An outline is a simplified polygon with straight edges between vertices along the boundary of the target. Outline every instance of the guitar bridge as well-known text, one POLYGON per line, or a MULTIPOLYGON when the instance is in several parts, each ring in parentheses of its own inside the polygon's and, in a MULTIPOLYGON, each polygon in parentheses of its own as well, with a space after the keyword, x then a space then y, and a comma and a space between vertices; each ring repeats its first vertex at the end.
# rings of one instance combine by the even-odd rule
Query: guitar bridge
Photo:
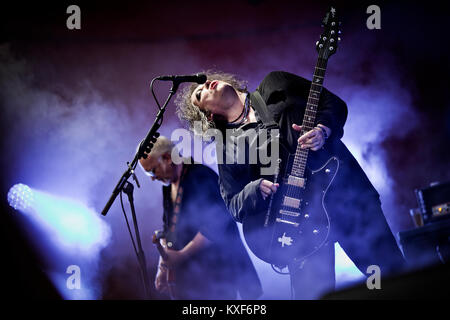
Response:
POLYGON ((287 224, 292 225, 295 227, 298 227, 299 223, 294 222, 278 218, 276 218, 276 222, 283 223, 287 224))
POLYGON ((279 211, 281 213, 279 214, 287 215, 295 217, 301 216, 300 215, 299 213, 287 210, 283 210, 283 209, 279 211))

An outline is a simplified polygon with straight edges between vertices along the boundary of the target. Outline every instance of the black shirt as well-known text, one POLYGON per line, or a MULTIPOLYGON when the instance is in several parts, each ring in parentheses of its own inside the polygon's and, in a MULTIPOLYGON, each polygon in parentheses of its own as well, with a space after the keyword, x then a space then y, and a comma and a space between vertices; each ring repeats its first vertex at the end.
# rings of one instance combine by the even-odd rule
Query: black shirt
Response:
POLYGON ((179 250, 188 244, 195 236, 199 232, 213 243, 196 254, 176 268, 176 286, 185 294, 180 298, 189 299, 234 299, 238 290, 241 296, 250 299, 256 299, 261 293, 261 287, 258 277, 251 261, 241 241, 237 227, 226 208, 220 194, 217 175, 212 169, 200 164, 183 164, 186 171, 179 185, 183 190, 180 209, 175 225, 172 219, 174 215, 170 186, 163 187, 164 214, 163 219, 167 242, 172 242, 172 249, 179 250))

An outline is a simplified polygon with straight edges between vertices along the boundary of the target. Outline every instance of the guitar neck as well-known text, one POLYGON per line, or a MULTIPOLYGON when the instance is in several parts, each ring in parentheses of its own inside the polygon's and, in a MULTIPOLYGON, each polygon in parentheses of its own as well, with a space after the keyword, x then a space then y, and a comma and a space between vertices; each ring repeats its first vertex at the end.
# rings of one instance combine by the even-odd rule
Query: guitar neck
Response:
POLYGON ((168 258, 166 253, 160 242, 160 239, 157 238, 155 234, 154 233, 152 240, 152 241, 155 245, 159 253, 164 260, 168 260, 166 259, 168 258))
MULTIPOLYGON (((301 135, 313 129, 315 124, 317 110, 327 65, 327 60, 322 58, 318 58, 315 68, 312 80, 307 102, 302 123, 302 130, 301 135)), ((303 178, 305 172, 309 149, 301 149, 300 145, 297 145, 293 166, 291 172, 292 175, 303 178)))
POLYGON ((166 260, 168 259, 168 257, 161 244, 160 243, 156 243, 156 246, 158 251, 163 259, 166 260))

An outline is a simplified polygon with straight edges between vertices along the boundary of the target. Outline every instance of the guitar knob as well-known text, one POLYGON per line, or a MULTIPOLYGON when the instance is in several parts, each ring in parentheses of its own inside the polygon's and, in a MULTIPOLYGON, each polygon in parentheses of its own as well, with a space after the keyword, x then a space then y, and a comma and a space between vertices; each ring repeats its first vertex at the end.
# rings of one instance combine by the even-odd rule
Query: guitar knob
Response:
POLYGON ((334 43, 334 39, 330 39, 331 44, 333 41, 334 43))
POLYGON ((324 41, 327 40, 327 37, 324 36, 323 39, 324 41))
POLYGON ((320 43, 319 48, 322 48, 324 46, 321 44, 320 43))
POLYGON ((173 245, 173 243, 169 241, 167 244, 168 247, 172 247, 173 245))
POLYGON ((333 34, 336 32, 333 30, 332 29, 330 33, 333 34))
POLYGON ((331 51, 335 48, 331 46, 332 47, 329 47, 330 52, 331 51))
POLYGON ((314 228, 313 233, 314 235, 318 235, 319 234, 319 230, 315 229, 314 228))
POLYGON ((338 41, 341 41, 341 39, 342 38, 338 37, 338 41))
POLYGON ((328 174, 332 172, 331 171, 330 169, 326 169, 325 172, 326 173, 328 174))
POLYGON ((304 217, 306 219, 308 219, 310 217, 309 214, 305 214, 304 217))

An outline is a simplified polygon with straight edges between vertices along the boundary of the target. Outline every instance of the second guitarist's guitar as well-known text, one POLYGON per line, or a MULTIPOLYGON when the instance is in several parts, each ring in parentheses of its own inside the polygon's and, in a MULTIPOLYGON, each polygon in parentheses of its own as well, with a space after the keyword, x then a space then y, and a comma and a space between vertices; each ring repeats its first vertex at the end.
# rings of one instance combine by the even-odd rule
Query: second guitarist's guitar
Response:
MULTIPOLYGON (((168 267, 166 281, 167 282, 168 290, 169 295, 172 300, 175 300, 177 295, 176 294, 175 269, 169 268, 168 267)), ((162 246, 160 240, 165 237, 164 236, 163 232, 158 230, 154 232, 153 236, 152 241, 155 245, 159 253, 163 260, 167 260, 167 254, 162 246)))
MULTIPOLYGON (((243 224, 243 230, 246 241, 249 247, 256 256, 265 261, 279 267, 283 267, 297 261, 301 261, 321 248, 328 239, 330 228, 330 220, 324 204, 325 198, 328 190, 339 169, 339 162, 338 158, 323 151, 314 152, 314 162, 309 155, 309 149, 301 149, 298 144, 295 154, 290 154, 280 146, 281 156, 279 160, 279 169, 274 178, 280 185, 276 193, 271 195, 268 211, 244 215, 243 224)), ((336 50, 338 41, 339 25, 335 9, 331 8, 323 20, 324 31, 316 45, 318 52, 318 57, 310 89, 302 124, 302 135, 314 128, 316 115, 328 59, 336 50)))

